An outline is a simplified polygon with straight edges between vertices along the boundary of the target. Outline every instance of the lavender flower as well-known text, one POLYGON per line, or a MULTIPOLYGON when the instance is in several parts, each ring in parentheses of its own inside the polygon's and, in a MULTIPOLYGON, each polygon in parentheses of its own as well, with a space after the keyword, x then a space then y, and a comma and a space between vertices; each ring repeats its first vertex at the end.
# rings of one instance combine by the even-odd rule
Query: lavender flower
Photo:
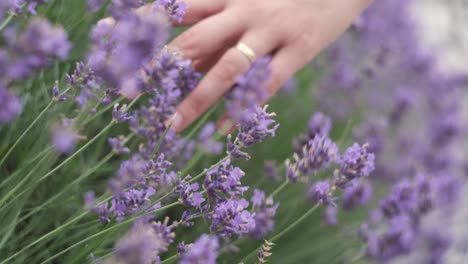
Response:
POLYGON ((271 180, 276 181, 280 180, 281 178, 279 174, 278 167, 278 165, 276 161, 265 161, 263 171, 266 177, 271 180))
POLYGON ((115 104, 112 112, 113 120, 113 122, 120 123, 131 119, 132 118, 130 114, 128 113, 127 109, 127 105, 123 105, 121 108, 118 103, 116 104, 115 104))
POLYGON ((275 113, 267 113, 266 110, 268 106, 263 107, 255 106, 251 110, 247 110, 242 121, 238 126, 238 134, 234 142, 231 141, 231 137, 228 137, 228 141, 227 148, 228 154, 233 158, 246 158, 249 156, 240 149, 247 147, 265 140, 270 137, 274 137, 279 124, 275 124, 275 121, 271 118, 275 116, 275 113))
POLYGON ((61 27, 52 25, 47 20, 35 19, 28 23, 26 29, 22 32, 18 32, 17 28, 13 27, 9 27, 5 32, 5 41, 8 53, 4 59, 7 63, 8 67, 3 75, 0 79, 5 79, 6 81, 22 79, 29 75, 35 70, 48 65, 52 59, 56 58, 61 59, 66 59, 71 48, 71 44, 68 40, 68 35, 61 27))
MULTIPOLYGON (((124 82, 131 78, 147 63, 151 60, 153 54, 155 54, 168 37, 168 28, 167 21, 157 12, 146 12, 141 14, 131 13, 127 13, 123 16, 119 18, 118 23, 113 28, 105 23, 98 24, 93 30, 92 36, 93 48, 88 57, 88 63, 91 68, 111 86, 120 88, 124 82)), ((128 2, 123 0, 121 1, 114 1, 122 4, 128 2)))
POLYGON ((211 221, 210 230, 220 236, 226 236, 248 234, 255 226, 255 218, 254 220, 255 213, 250 213, 247 209, 249 205, 248 201, 244 199, 231 198, 216 204, 212 212, 208 214, 206 218, 211 221))
POLYGON ((382 261, 386 261, 395 257, 406 254, 414 248, 417 232, 414 228, 414 224, 411 218, 407 215, 401 215, 390 220, 389 229, 384 233, 380 235, 372 233, 368 238, 368 248, 367 253, 374 258, 382 261))
POLYGON ((217 237, 203 234, 196 240, 194 244, 188 246, 188 247, 182 255, 179 264, 215 264, 218 253, 219 243, 217 237))
POLYGON ((325 181, 320 181, 314 184, 310 189, 307 195, 308 198, 311 202, 316 203, 328 205, 328 204, 332 203, 332 196, 331 198, 332 190, 332 186, 328 180, 323 180, 325 181))
POLYGON ((109 12, 115 17, 119 18, 126 15, 135 9, 144 5, 146 1, 142 0, 112 0, 111 5, 109 8, 109 12))
POLYGON ((334 205, 327 205, 325 209, 323 214, 323 218, 324 218, 326 224, 330 226, 336 226, 338 223, 337 215, 338 211, 337 207, 334 205))
POLYGON ((125 137, 122 135, 118 135, 120 136, 112 138, 108 138, 108 142, 109 144, 112 148, 112 150, 115 154, 122 155, 130 153, 130 149, 126 147, 125 146, 125 137))
POLYGON ((17 117, 18 117, 22 110, 22 103, 20 98, 15 96, 11 93, 4 87, 3 87, 0 82, 0 124, 5 123, 7 123, 13 120, 17 117))
POLYGON ((191 184, 187 182, 192 178, 188 175, 187 177, 180 181, 178 185, 176 186, 175 191, 179 193, 179 201, 184 204, 188 206, 194 207, 200 209, 202 204, 205 200, 205 199, 200 191, 199 193, 199 184, 197 183, 193 183, 191 184))
POLYGON ((140 156, 135 154, 128 160, 122 162, 118 171, 115 178, 110 181, 110 187, 114 194, 118 195, 121 191, 129 187, 135 186, 137 183, 145 182, 147 175, 148 161, 140 156))
POLYGON ((103 0, 88 0, 86 1, 87 5, 87 9, 91 12, 96 12, 103 6, 104 2, 103 0))
POLYGON ((333 162, 337 161, 339 156, 338 149, 337 145, 327 137, 315 136, 314 138, 308 141, 306 145, 304 145, 302 149, 302 153, 295 153, 293 162, 287 160, 287 175, 290 180, 294 182, 298 180, 302 175, 306 175, 311 172, 315 172, 320 169, 329 167, 333 162))
POLYGON ((75 126, 75 120, 66 118, 63 118, 59 124, 55 126, 52 130, 51 137, 51 143, 55 149, 57 151, 61 153, 71 153, 74 149, 76 144, 81 137, 76 131, 75 126))
POLYGON ((203 183, 203 186, 209 196, 216 199, 221 199, 223 195, 227 195, 233 197, 242 196, 244 192, 248 190, 248 186, 242 186, 240 180, 246 174, 238 167, 234 167, 230 165, 231 161, 228 159, 221 164, 217 167, 206 173, 205 179, 203 183))
POLYGON ((160 258, 159 257, 160 254, 167 251, 169 245, 173 242, 175 235, 172 231, 175 225, 168 226, 168 218, 163 223, 159 222, 146 222, 144 218, 135 222, 129 232, 121 239, 117 243, 114 250, 115 252, 112 258, 108 260, 108 263, 120 263, 131 264, 135 263, 148 264, 159 262, 160 258))
POLYGON ((36 15, 36 11, 35 9, 38 4, 46 3, 49 1, 47 0, 8 0, 6 1, 2 1, 2 3, 0 3, 0 19, 3 19, 6 13, 9 12, 15 13, 17 15, 21 14, 25 11, 29 12, 31 14, 36 15))
POLYGON ((198 139, 199 144, 203 151, 209 154, 218 154, 222 152, 223 146, 221 142, 217 142, 212 138, 216 131, 216 127, 214 123, 211 122, 204 125, 199 134, 198 139))
POLYGON ((178 23, 181 23, 185 14, 187 11, 188 7, 187 3, 174 0, 157 0, 154 4, 158 7, 162 7, 170 17, 170 18, 178 23))
POLYGON ((350 185, 345 186, 343 196, 343 208, 346 210, 351 210, 358 206, 364 205, 368 202, 371 197, 372 193, 372 188, 369 183, 361 181, 352 181, 350 185))
POLYGON ((351 180, 358 177, 367 176, 374 170, 374 163, 375 157, 373 153, 369 153, 367 144, 360 146, 356 143, 346 150, 344 154, 341 156, 340 163, 341 164, 340 169, 341 172, 347 180, 351 180))
POLYGON ((332 126, 331 118, 327 116, 320 112, 317 112, 312 115, 308 123, 308 130, 306 134, 299 137, 299 138, 295 139, 293 143, 295 152, 300 152, 303 146, 310 140, 315 138, 315 136, 320 136, 324 137, 328 136, 332 126))
POLYGON ((83 63, 84 62, 77 62, 74 70, 72 74, 66 74, 66 79, 68 84, 74 88, 77 89, 84 89, 91 85, 94 82, 96 77, 95 74, 91 68, 83 63))
POLYGON ((271 197, 266 198, 264 192, 255 188, 253 195, 251 199, 252 204, 253 212, 255 212, 254 219, 255 223, 255 227, 250 230, 249 235, 250 236, 256 239, 260 239, 266 237, 268 233, 272 231, 274 227, 274 219, 279 203, 275 203, 271 197))

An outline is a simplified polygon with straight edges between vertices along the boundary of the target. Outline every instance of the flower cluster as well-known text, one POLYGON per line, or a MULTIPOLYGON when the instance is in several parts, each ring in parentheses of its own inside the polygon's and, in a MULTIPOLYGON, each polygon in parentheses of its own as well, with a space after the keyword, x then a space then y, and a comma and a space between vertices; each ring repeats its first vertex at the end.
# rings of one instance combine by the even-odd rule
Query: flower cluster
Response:
POLYGON ((55 126, 52 131, 51 139, 51 143, 57 152, 62 153, 70 153, 74 150, 77 143, 81 136, 76 132, 75 123, 77 122, 73 119, 63 118, 60 123, 60 124, 55 126))
POLYGON ((249 235, 250 236, 256 239, 260 239, 266 237, 274 228, 274 218, 276 214, 277 208, 279 207, 279 203, 274 203, 273 198, 271 197, 266 197, 265 192, 259 189, 255 189, 251 199, 252 206, 255 213, 254 218, 255 223, 255 227, 250 230, 249 235))
POLYGON ((309 124, 309 131, 308 135, 303 135, 294 141, 296 144, 307 138, 311 138, 302 145, 301 152, 294 153, 293 157, 294 161, 286 160, 286 176, 289 182, 310 182, 310 175, 315 175, 332 166, 336 167, 333 173, 333 177, 316 181, 312 184, 307 194, 307 199, 314 203, 327 206, 324 212, 324 217, 327 223, 331 225, 336 225, 338 221, 336 217, 338 197, 334 196, 336 190, 340 188, 343 192, 341 199, 344 210, 351 210, 358 206, 364 205, 370 200, 372 192, 371 186, 365 181, 361 179, 368 176, 375 168, 375 155, 369 151, 368 144, 360 145, 355 143, 340 154, 338 147, 327 135, 331 129, 331 119, 321 113, 316 113, 311 118, 309 124))
MULTIPOLYGON (((421 43, 411 11, 412 1, 384 1, 375 2, 355 23, 352 30, 340 38, 325 54, 327 67, 320 79, 317 91, 321 107, 338 119, 348 120, 353 115, 361 113, 366 108, 363 121, 353 132, 358 141, 368 142, 367 151, 378 154, 375 160, 375 181, 382 180, 386 186, 392 186, 364 225, 371 229, 364 238, 368 246, 368 255, 379 261, 388 261, 405 256, 421 256, 418 262, 431 263, 444 263, 444 253, 456 243, 449 234, 434 234, 434 230, 444 230, 454 216, 458 192, 466 183, 465 172, 466 162, 459 159, 460 148, 466 141, 460 133, 466 125, 462 118, 463 100, 467 83, 466 73, 440 71, 438 53, 428 53, 421 43)), ((350 163, 340 166, 341 175, 347 179, 355 178, 355 172, 367 174, 366 170, 372 167, 359 161, 362 149, 357 146, 340 158, 350 163), (361 163, 361 169, 355 162, 361 163)), ((344 191, 346 209, 368 199, 370 188, 364 185, 344 191)))
POLYGON ((3 20, 8 13, 14 14, 17 15, 22 13, 26 11, 27 12, 31 14, 36 15, 36 6, 39 4, 47 3, 49 1, 47 0, 8 0, 6 1, 2 1, 2 3, 0 3, 0 20, 3 20))
POLYGON ((158 7, 162 7, 170 17, 170 18, 178 23, 181 23, 185 14, 186 13, 188 8, 188 4, 184 2, 179 2, 175 0, 157 0, 154 4, 158 7))
POLYGON ((128 233, 117 242, 114 249, 113 256, 109 259, 107 259, 105 263, 143 263, 156 263, 160 262, 160 255, 168 250, 169 245, 173 242, 175 235, 172 231, 176 226, 176 223, 168 226, 168 218, 163 222, 157 222, 142 218, 134 223, 128 233))
POLYGON ((215 264, 218 253, 219 243, 217 237, 203 234, 192 244, 187 246, 182 255, 181 259, 179 263, 182 264, 215 264))
MULTIPOLYGON (((3 35, 4 39, 5 47, 0 49, 0 123, 6 123, 11 121, 17 117, 22 110, 22 106, 21 99, 17 97, 7 89, 11 82, 23 79, 43 67, 49 66, 52 59, 65 59, 68 55, 71 48, 71 44, 68 40, 68 35, 61 27, 53 25, 46 20, 36 18, 29 22, 24 30, 21 30, 15 25, 6 28, 3 35)), ((27 1, 29 6, 33 11, 33 5, 38 1, 27 1)), ((0 18, 2 12, 0 5, 0 18)))
POLYGON ((227 151, 230 157, 236 159, 241 158, 248 159, 251 157, 241 149, 260 142, 270 137, 274 137, 275 133, 279 126, 272 117, 274 117, 276 113, 267 113, 266 110, 268 106, 262 107, 256 106, 251 109, 245 110, 245 114, 244 119, 241 123, 237 125, 238 129, 238 135, 233 142, 231 136, 228 137, 227 151))

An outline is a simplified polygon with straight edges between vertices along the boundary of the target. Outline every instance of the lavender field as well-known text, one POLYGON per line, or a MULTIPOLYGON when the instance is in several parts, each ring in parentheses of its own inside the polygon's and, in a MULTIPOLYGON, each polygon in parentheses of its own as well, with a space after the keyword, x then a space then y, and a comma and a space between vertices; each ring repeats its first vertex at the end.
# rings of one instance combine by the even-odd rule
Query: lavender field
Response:
POLYGON ((451 264, 466 263, 468 258, 467 220, 468 142, 468 32, 466 28, 468 6, 462 1, 376 0, 341 37, 286 83, 268 105, 259 105, 266 97, 264 87, 271 73, 269 56, 256 59, 248 71, 238 77, 232 89, 193 124, 179 134, 173 130, 175 107, 195 89, 204 76, 184 54, 167 46, 169 42, 188 28, 179 26, 190 6, 180 0, 0 0, 0 264, 19 263, 101 263, 106 264, 195 263, 406 263, 451 264), (228 127, 220 122, 226 115, 231 118, 228 127))

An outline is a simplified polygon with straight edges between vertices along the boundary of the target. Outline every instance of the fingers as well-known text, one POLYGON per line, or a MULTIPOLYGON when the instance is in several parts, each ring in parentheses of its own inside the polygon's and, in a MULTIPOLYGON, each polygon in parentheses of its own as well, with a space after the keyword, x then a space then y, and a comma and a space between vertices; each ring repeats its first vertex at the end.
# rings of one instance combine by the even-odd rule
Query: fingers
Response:
POLYGON ((235 16, 227 12, 224 12, 219 14, 209 17, 198 23, 174 39, 169 45, 171 47, 181 52, 185 58, 195 61, 209 57, 215 53, 223 50, 229 43, 236 42, 241 37, 242 33, 246 30, 246 26, 241 23, 235 16))
POLYGON ((224 9, 225 6, 224 1, 214 0, 184 0, 188 5, 187 13, 184 15, 183 20, 180 24, 174 24, 177 26, 182 26, 191 25, 196 23, 204 19, 220 12, 224 9))
POLYGON ((280 88, 298 71, 306 64, 318 53, 313 51, 315 50, 310 48, 305 53, 304 50, 303 44, 299 43, 296 43, 286 46, 278 51, 273 58, 270 65, 271 69, 271 76, 267 82, 266 87, 268 91, 268 96, 267 100, 277 93, 280 88))
MULTIPOLYGON (((181 23, 177 23, 173 21, 174 26, 185 26, 194 24, 204 19, 222 11, 225 6, 224 1, 214 0, 184 0, 185 3, 187 3, 188 7, 186 14, 185 14, 181 23)), ((154 6, 154 2, 153 4, 148 4, 141 7, 136 10, 137 13, 151 12, 154 6)), ((109 18, 102 19, 97 23, 104 23, 110 25, 115 25, 115 20, 109 17, 109 18)))
MULTIPOLYGON (((215 65, 227 51, 229 49, 227 48, 223 48, 223 49, 203 58, 198 59, 193 61, 192 65, 196 71, 203 73, 205 73, 215 65)), ((227 43, 227 47, 231 47, 235 45, 235 41, 234 43, 227 43)))
MULTIPOLYGON (((235 82, 236 77, 247 71, 250 66, 249 60, 235 47, 228 50, 218 62, 208 73, 198 86, 177 108, 177 112, 174 116, 173 128, 177 131, 181 131, 193 122, 221 97, 224 94, 228 91, 235 82)), ((260 32, 252 31, 244 36, 240 41, 252 49, 255 53, 257 57, 261 57, 273 51, 277 46, 279 42, 272 35, 265 32, 260 32)))

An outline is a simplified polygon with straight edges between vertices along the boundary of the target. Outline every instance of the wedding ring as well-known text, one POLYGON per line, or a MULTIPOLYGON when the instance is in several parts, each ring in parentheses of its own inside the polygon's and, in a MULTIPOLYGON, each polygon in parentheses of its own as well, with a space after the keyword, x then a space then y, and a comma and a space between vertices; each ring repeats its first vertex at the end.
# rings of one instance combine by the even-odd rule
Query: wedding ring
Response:
POLYGON ((236 49, 238 50, 248 59, 251 64, 255 61, 256 56, 254 51, 249 47, 245 44, 241 42, 237 44, 236 49))

